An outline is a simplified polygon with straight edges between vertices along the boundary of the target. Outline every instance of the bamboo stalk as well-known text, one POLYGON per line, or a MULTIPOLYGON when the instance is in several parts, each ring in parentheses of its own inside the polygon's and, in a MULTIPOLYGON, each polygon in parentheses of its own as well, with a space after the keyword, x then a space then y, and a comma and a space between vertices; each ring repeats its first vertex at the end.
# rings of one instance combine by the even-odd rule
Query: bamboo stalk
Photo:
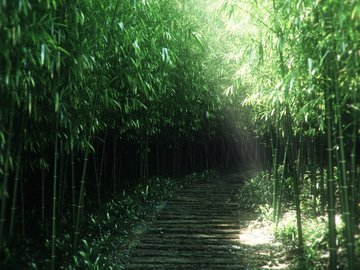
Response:
POLYGON ((311 184, 312 202, 312 213, 315 218, 317 215, 317 188, 316 169, 316 142, 312 136, 311 138, 311 142, 309 147, 311 147, 311 152, 310 150, 311 156, 311 184))
MULTIPOLYGON (((58 176, 57 167, 59 153, 58 152, 58 146, 57 121, 59 120, 56 120, 55 138, 54 145, 54 153, 53 182, 52 213, 52 231, 51 240, 52 238, 51 245, 51 269, 54 270, 56 269, 55 262, 56 264, 56 220, 57 192, 57 180, 58 176)), ((55 118, 58 118, 57 114, 55 118)))
POLYGON ((62 214, 63 195, 64 177, 64 166, 65 162, 64 157, 65 156, 64 153, 63 141, 60 137, 58 149, 59 153, 58 175, 58 186, 57 191, 58 189, 57 204, 58 205, 57 210, 60 218, 62 214))
POLYGON ((294 160, 294 154, 295 156, 292 135, 292 129, 290 125, 288 127, 290 130, 289 144, 290 154, 290 166, 292 173, 293 180, 294 196, 295 205, 296 211, 296 215, 298 231, 298 242, 300 257, 300 263, 303 264, 304 248, 304 244, 302 228, 301 210, 300 205, 300 193, 299 182, 301 171, 300 164, 301 162, 302 136, 300 136, 300 150, 299 148, 296 164, 297 162, 297 168, 295 167, 294 160))
POLYGON ((4 231, 6 219, 6 211, 8 195, 8 187, 9 171, 9 167, 11 150, 11 146, 13 131, 14 106, 15 106, 13 103, 9 118, 9 125, 7 142, 5 158, 4 165, 4 178, 2 196, 1 204, 0 225, 0 246, 4 246, 4 231))
MULTIPOLYGON (((275 218, 276 223, 276 227, 278 227, 279 219, 280 221, 281 209, 281 205, 283 194, 283 189, 285 184, 286 174, 286 165, 288 161, 288 154, 289 142, 289 138, 287 138, 286 144, 284 152, 283 161, 282 165, 283 164, 281 180, 279 196, 276 211, 276 220, 275 218)), ((275 209, 274 210, 275 212, 275 209)))
POLYGON ((327 208, 328 216, 328 222, 329 236, 328 240, 329 260, 329 270, 337 270, 337 259, 336 236, 335 209, 335 182, 333 168, 333 155, 332 132, 332 110, 329 90, 327 86, 325 86, 324 95, 325 102, 326 130, 326 141, 327 149, 326 147, 327 155, 327 181, 328 209, 327 208))
MULTIPOLYGON (((275 127, 274 136, 271 136, 273 142, 274 140, 275 142, 276 143, 272 142, 273 154, 273 174, 274 178, 273 193, 273 219, 274 221, 278 221, 279 217, 280 207, 281 200, 279 192, 279 184, 278 167, 278 163, 279 141, 279 137, 278 139, 279 129, 278 108, 278 102, 276 102, 275 113, 275 127)), ((288 141, 287 140, 286 148, 286 150, 288 145, 288 141)), ((285 158, 286 160, 286 153, 284 154, 285 158)))
POLYGON ((335 87, 335 93, 336 109, 335 113, 337 117, 337 125, 339 148, 339 165, 340 174, 339 181, 340 187, 342 191, 343 214, 345 226, 346 246, 348 262, 348 266, 349 270, 355 270, 355 258, 354 237, 352 225, 352 220, 351 211, 349 203, 349 198, 348 181, 346 173, 346 165, 345 150, 343 130, 342 121, 342 116, 340 110, 341 103, 340 100, 340 90, 337 84, 337 79, 335 74, 333 80, 335 87))
POLYGON ((24 189, 24 183, 22 173, 23 173, 23 169, 21 167, 20 172, 20 181, 21 205, 21 233, 23 240, 25 237, 25 210, 24 189))
POLYGON ((41 214, 42 226, 45 227, 45 179, 46 175, 45 172, 45 168, 42 168, 41 171, 41 214))
POLYGON ((157 175, 160 176, 160 166, 159 151, 159 141, 158 134, 156 134, 156 140, 155 138, 156 143, 155 141, 156 145, 156 161, 157 175))
POLYGON ((320 134, 320 207, 321 215, 324 215, 325 213, 325 204, 326 206, 325 197, 324 178, 324 154, 323 149, 325 148, 324 143, 324 139, 323 134, 320 134))
POLYGON ((116 171, 116 162, 117 158, 116 151, 117 150, 116 137, 115 132, 113 135, 113 158, 112 175, 113 192, 115 195, 116 191, 116 176, 117 178, 116 171))
POLYGON ((105 159, 106 149, 106 145, 108 129, 106 128, 103 142, 103 146, 102 150, 100 166, 99 171, 99 179, 98 183, 99 187, 97 189, 98 191, 98 196, 100 204, 101 202, 101 187, 103 176, 103 170, 105 159))
POLYGON ((87 146, 85 151, 83 163, 82 177, 81 178, 80 187, 79 198, 77 208, 77 215, 75 228, 74 237, 73 251, 74 255, 77 252, 79 240, 80 232, 80 226, 84 205, 84 200, 85 188, 86 176, 88 160, 89 151, 89 147, 87 146))
POLYGON ((96 154, 95 152, 92 156, 93 158, 93 163, 95 176, 96 188, 97 194, 98 204, 99 210, 101 206, 100 195, 100 182, 98 173, 97 169, 96 154))
POLYGON ((15 218, 16 208, 18 192, 19 180, 20 176, 21 154, 21 147, 20 145, 17 151, 16 165, 16 169, 14 181, 14 185, 12 199, 11 214, 10 218, 10 222, 9 237, 12 238, 14 230, 15 218))
POLYGON ((70 143, 70 147, 71 171, 71 193, 72 219, 72 223, 73 229, 75 232, 76 222, 76 194, 75 175, 75 169, 74 150, 74 142, 72 134, 71 136, 70 143))
POLYGON ((148 136, 146 132, 145 133, 145 137, 144 150, 143 148, 144 152, 144 176, 143 181, 146 181, 148 178, 148 136))
MULTIPOLYGON (((358 129, 357 120, 357 113, 355 109, 354 108, 352 115, 352 123, 351 144, 350 165, 350 197, 349 201, 350 205, 350 209, 352 220, 352 228, 354 231, 354 226, 356 223, 356 210, 357 206, 356 191, 356 181, 357 177, 356 170, 356 158, 357 136, 357 127, 358 129)), ((352 96, 351 98, 354 105, 356 102, 356 93, 354 89, 352 92, 352 96)))

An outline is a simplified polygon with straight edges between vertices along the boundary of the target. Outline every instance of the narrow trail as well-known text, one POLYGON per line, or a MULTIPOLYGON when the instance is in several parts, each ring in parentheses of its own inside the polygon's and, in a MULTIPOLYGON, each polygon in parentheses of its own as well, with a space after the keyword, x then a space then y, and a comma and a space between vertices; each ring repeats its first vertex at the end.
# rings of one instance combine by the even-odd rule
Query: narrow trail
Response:
POLYGON ((232 174, 196 184, 185 188, 169 201, 155 221, 145 232, 140 239, 139 244, 131 251, 129 262, 125 269, 170 269, 235 269, 249 269, 244 263, 244 254, 252 251, 247 248, 240 242, 241 230, 245 228, 249 219, 243 219, 236 199, 236 195, 242 182, 241 174, 232 174))

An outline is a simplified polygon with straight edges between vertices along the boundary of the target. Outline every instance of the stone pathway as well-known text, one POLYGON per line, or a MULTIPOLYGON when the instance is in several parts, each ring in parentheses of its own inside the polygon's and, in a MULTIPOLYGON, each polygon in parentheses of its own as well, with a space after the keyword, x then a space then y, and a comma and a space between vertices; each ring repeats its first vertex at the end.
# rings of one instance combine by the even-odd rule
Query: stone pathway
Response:
POLYGON ((139 244, 131 251, 129 262, 125 269, 134 269, 138 270, 145 269, 169 270, 178 269, 207 269, 229 270, 254 269, 253 267, 249 268, 244 265, 244 253, 249 252, 240 241, 241 231, 247 226, 241 218, 239 206, 236 200, 236 194, 240 187, 242 180, 240 174, 232 174, 192 185, 181 190, 176 196, 172 198, 162 210, 156 220, 145 232, 140 239, 139 244))

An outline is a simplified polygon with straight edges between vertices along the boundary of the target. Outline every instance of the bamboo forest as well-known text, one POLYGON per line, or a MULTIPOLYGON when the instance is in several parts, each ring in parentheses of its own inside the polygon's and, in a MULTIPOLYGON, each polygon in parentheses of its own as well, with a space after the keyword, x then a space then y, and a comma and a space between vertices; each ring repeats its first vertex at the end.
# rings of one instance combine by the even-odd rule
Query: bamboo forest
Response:
POLYGON ((242 270, 249 269, 360 269, 360 1, 354 0, 0 0, 0 269, 100 269, 109 270, 132 269, 242 270))

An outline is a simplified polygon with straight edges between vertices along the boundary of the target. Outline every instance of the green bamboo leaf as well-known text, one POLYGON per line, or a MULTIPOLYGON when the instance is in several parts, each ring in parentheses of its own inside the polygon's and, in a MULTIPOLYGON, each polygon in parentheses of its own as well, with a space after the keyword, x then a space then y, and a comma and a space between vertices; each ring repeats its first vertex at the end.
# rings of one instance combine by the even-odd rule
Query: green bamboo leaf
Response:
POLYGON ((57 53, 56 62, 56 70, 59 74, 60 70, 61 60, 60 52, 57 53))
POLYGON ((195 39, 198 45, 202 48, 204 48, 204 45, 202 41, 202 34, 198 32, 194 31, 192 31, 191 34, 195 39))
POLYGON ((45 56, 45 52, 46 48, 45 50, 45 44, 41 44, 41 54, 40 52, 41 59, 41 63, 40 61, 42 67, 44 64, 45 56))
POLYGON ((29 115, 31 115, 32 109, 32 96, 30 92, 28 99, 28 109, 29 115))
POLYGON ((309 76, 312 76, 313 74, 313 60, 310 58, 308 58, 308 70, 309 76))
MULTIPOLYGON (((5 143, 5 137, 4 133, 0 131, 0 144, 2 148, 5 143)), ((1 191, 0 193, 1 195, 1 191)))
POLYGON ((59 111, 60 103, 59 97, 59 93, 57 92, 55 95, 55 112, 58 112, 59 111))

